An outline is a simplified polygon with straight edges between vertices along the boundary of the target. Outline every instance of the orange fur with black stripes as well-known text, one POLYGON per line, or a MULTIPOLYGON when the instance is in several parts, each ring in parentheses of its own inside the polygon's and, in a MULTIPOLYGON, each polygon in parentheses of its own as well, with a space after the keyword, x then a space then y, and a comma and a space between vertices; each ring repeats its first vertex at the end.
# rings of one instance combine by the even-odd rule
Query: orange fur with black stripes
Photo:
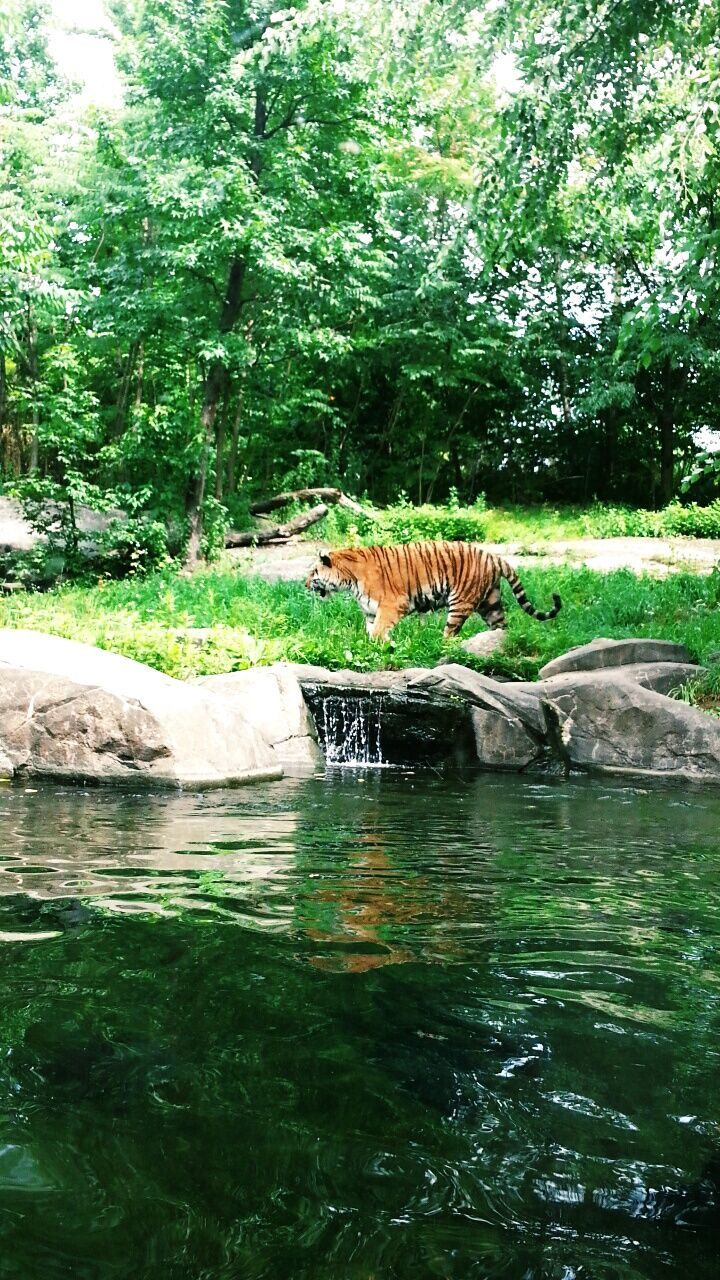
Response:
POLYGON ((506 560, 473 543, 425 541, 411 544, 347 549, 321 554, 305 585, 322 596, 345 589, 356 598, 365 616, 369 636, 384 640, 398 621, 409 613, 448 608, 445 638, 455 635, 473 612, 478 612, 491 629, 504 629, 505 621, 499 585, 503 578, 507 581, 520 607, 539 622, 554 618, 561 608, 560 596, 553 594, 553 609, 539 613, 528 600, 518 576, 506 560))

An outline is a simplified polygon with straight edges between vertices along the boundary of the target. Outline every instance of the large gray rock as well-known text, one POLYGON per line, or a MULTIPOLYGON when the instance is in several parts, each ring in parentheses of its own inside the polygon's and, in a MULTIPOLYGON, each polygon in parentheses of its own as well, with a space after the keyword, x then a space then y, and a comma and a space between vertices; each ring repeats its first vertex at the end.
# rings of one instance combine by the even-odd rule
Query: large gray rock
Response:
POLYGON ((720 781, 720 721, 704 712, 655 692, 630 679, 621 670, 612 674, 608 672, 569 673, 544 683, 542 694, 551 745, 560 758, 571 768, 625 774, 720 781))
POLYGON ((198 688, 190 687, 133 661, 90 646, 35 632, 0 630, 0 749, 15 772, 57 778, 102 781, 128 781, 159 785, 211 787, 282 776, 282 769, 270 745, 234 706, 198 688))
POLYGON ((576 675, 579 679, 590 675, 611 680, 621 676, 656 692, 667 695, 673 694, 687 684, 705 674, 707 669, 694 664, 661 661, 629 664, 621 667, 606 667, 595 672, 589 671, 569 672, 549 677, 533 686, 539 693, 546 686, 551 685, 557 680, 576 675))
POLYGON ((670 662, 684 664, 692 664, 692 658, 684 646, 667 641, 638 638, 620 640, 600 638, 585 645, 576 647, 546 664, 539 673, 541 679, 547 679, 566 672, 595 670, 641 663, 670 662))
MULTIPOLYGON (((27 551, 46 541, 44 535, 38 533, 30 523, 26 520, 20 503, 12 499, 0 496, 0 552, 11 551, 27 551)), ((88 535, 80 540, 85 550, 92 542, 93 536, 104 531, 115 521, 127 519, 125 513, 117 509, 101 512, 95 511, 79 504, 75 509, 75 521, 81 535, 88 535)), ((55 511, 57 518, 57 528, 60 524, 60 513, 49 503, 44 513, 47 520, 55 511)))
MULTIPOLYGON (((639 775, 720 780, 720 721, 664 695, 695 677, 703 670, 690 663, 656 660, 619 667, 610 665, 595 671, 570 671, 536 683, 497 681, 452 662, 435 668, 375 673, 336 672, 296 668, 300 683, 318 725, 340 737, 353 734, 358 723, 371 726, 378 746, 378 757, 392 763, 419 761, 475 763, 487 769, 521 771, 554 768, 590 769, 639 775)), ((338 743, 324 743, 333 752, 338 743)))
POLYGON ((435 689, 460 698, 470 705, 474 730, 477 762, 484 767, 518 771, 545 761, 547 757, 546 729, 539 684, 499 682, 457 664, 447 664, 411 677, 408 686, 409 693, 422 687, 435 689))
POLYGON ((283 764, 315 765, 322 762, 323 756, 319 747, 314 723, 304 699, 300 685, 292 668, 281 663, 267 667, 258 667, 238 672, 200 678, 193 683, 237 710, 273 747, 279 761, 283 764))
POLYGON ((407 672, 408 684, 411 689, 423 686, 432 687, 456 694, 474 705, 517 718, 532 731, 540 734, 544 733, 544 719, 541 705, 540 684, 531 682, 498 681, 459 664, 450 663, 428 670, 407 672))
POLYGON ((13 764, 8 755, 7 756, 0 745, 0 781, 6 781, 12 778, 15 772, 13 764))

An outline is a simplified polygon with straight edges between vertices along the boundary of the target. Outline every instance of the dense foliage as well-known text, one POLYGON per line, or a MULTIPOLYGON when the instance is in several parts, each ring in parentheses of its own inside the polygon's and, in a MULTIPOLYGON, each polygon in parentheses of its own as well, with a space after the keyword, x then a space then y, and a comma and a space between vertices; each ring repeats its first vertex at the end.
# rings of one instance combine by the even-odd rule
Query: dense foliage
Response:
POLYGON ((367 508, 367 518, 363 519, 338 509, 332 512, 323 529, 323 537, 331 546, 353 543, 382 545, 413 542, 424 538, 499 543, 518 543, 522 546, 582 538, 604 539, 618 537, 670 538, 687 537, 720 540, 720 501, 716 500, 704 504, 672 502, 665 507, 655 510, 619 505, 595 503, 583 508, 538 506, 489 508, 482 497, 471 506, 461 506, 452 500, 446 505, 413 505, 403 500, 379 509, 367 508))
POLYGON ((714 430, 720 388, 718 250, 719 11, 713 0, 624 0, 593 6, 582 0, 451 0, 301 0, 290 9, 265 0, 120 0, 111 5, 125 85, 124 107, 79 119, 46 51, 43 0, 11 0, 0 22, 0 469, 30 499, 56 501, 72 551, 75 505, 121 506, 136 522, 123 535, 128 558, 167 527, 172 548, 190 539, 190 557, 217 538, 226 516, 239 521, 251 495, 281 485, 334 482, 383 504, 404 491, 418 504, 446 499, 452 488, 461 507, 486 492, 490 499, 612 500, 657 507, 678 493, 683 473, 697 477, 690 497, 710 498, 715 480, 698 459, 704 433, 714 430))

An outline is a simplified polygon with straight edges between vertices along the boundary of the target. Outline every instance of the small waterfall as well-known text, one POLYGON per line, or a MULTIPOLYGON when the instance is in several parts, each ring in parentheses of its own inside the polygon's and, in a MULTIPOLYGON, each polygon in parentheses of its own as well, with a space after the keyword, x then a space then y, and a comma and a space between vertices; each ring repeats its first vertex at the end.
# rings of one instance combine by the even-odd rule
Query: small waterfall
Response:
POLYGON ((381 717, 382 699, 331 695, 322 699, 322 715, 316 718, 323 751, 328 764, 339 765, 380 765, 384 763, 381 744, 381 717))

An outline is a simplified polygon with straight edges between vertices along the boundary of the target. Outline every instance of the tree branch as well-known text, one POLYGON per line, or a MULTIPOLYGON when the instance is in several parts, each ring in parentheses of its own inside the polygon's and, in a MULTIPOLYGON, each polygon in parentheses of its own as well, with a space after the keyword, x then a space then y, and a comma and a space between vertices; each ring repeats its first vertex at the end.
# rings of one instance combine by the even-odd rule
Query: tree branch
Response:
POLYGON ((269 128, 265 128, 263 134, 263 139, 268 140, 282 131, 290 127, 294 122, 296 114, 301 104, 301 101, 296 101, 289 107, 281 120, 276 124, 269 128))
POLYGON ((223 295, 222 291, 214 280, 210 276, 196 268, 186 264, 186 270, 192 275, 202 282, 208 285, 212 290, 218 300, 223 302, 223 295))
POLYGON ((326 517, 329 509, 325 504, 320 504, 314 508, 295 517, 283 525, 273 526, 264 530, 253 530, 240 532, 234 531, 228 531, 225 541, 226 548, 233 548, 264 544, 276 541, 284 541, 308 528, 326 517))
POLYGON ((344 494, 341 490, 331 487, 315 487, 281 493, 271 498, 250 504, 250 512, 254 515, 264 514, 296 501, 305 501, 317 498, 324 502, 341 506, 358 514, 372 518, 371 514, 355 501, 344 494))
POLYGON ((648 292, 652 294, 657 291, 657 286, 653 284, 630 250, 625 250, 625 258, 648 292))

